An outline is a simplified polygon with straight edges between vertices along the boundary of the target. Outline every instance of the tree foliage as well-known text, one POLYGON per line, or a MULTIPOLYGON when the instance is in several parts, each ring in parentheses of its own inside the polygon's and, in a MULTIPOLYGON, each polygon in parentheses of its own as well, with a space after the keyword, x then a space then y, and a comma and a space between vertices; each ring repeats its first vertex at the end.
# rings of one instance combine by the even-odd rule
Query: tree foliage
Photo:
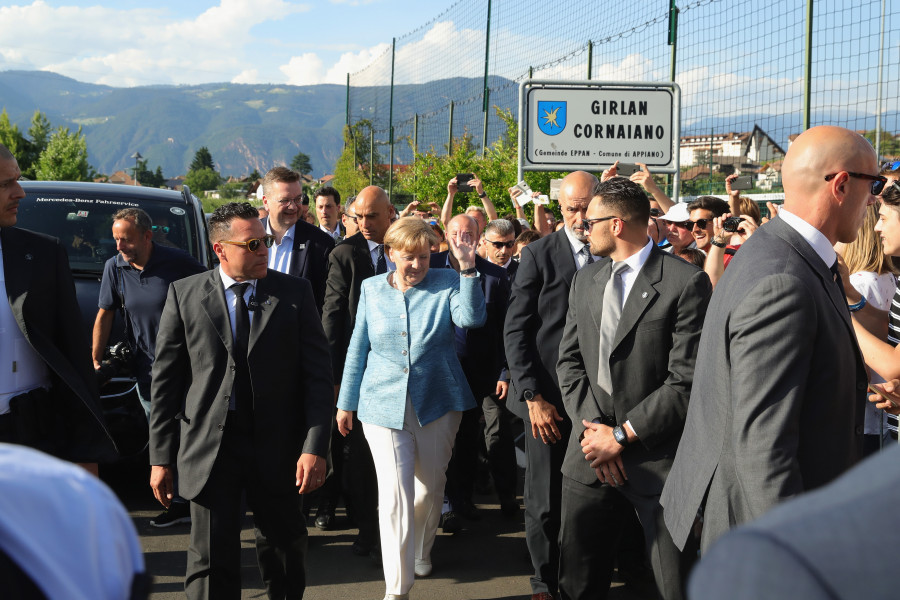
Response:
POLYGON ((367 120, 362 120, 348 127, 346 125, 343 132, 344 148, 335 166, 333 186, 345 197, 357 194, 362 189, 370 184, 370 175, 372 175, 374 185, 385 186, 387 179, 387 169, 382 163, 382 158, 376 145, 374 153, 370 153, 370 134, 372 127, 371 122, 367 120))
POLYGON ((0 114, 0 142, 9 149, 12 154, 18 158, 22 155, 25 148, 26 140, 17 125, 11 123, 7 112, 4 108, 0 114))
POLYGON ((209 169, 215 171, 215 166, 210 151, 206 146, 202 146, 196 151, 193 159, 190 165, 189 171, 198 171, 204 169, 209 169))
POLYGON ((312 166, 310 160, 310 156, 302 152, 298 152, 293 158, 290 164, 291 168, 301 174, 310 174, 312 171, 312 166))
POLYGON ((50 136, 45 150, 41 153, 35 173, 37 179, 42 180, 73 181, 85 181, 89 180, 91 169, 88 163, 88 156, 85 138, 80 127, 75 133, 71 132, 68 128, 60 127, 50 136))
POLYGON ((150 171, 147 166, 147 160, 138 160, 134 176, 140 184, 140 185, 148 187, 160 187, 165 185, 166 179, 162 172, 161 166, 158 165, 155 171, 150 171))
POLYGON ((222 180, 219 174, 212 168, 205 167, 200 169, 189 171, 184 180, 184 184, 189 186, 192 193, 199 196, 202 192, 217 189, 222 180))

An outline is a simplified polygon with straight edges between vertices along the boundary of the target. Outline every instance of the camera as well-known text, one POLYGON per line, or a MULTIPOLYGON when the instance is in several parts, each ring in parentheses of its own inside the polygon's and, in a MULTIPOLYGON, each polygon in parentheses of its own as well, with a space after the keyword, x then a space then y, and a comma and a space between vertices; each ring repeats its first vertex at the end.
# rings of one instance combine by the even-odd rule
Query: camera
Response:
POLYGON ((740 224, 744 217, 729 217, 723 221, 723 227, 724 231, 731 233, 737 232, 740 224))
POLYGON ((119 375, 130 375, 132 362, 134 357, 133 351, 126 341, 121 341, 111 346, 107 347, 100 368, 95 371, 98 383, 101 385, 107 382, 112 378, 119 375))

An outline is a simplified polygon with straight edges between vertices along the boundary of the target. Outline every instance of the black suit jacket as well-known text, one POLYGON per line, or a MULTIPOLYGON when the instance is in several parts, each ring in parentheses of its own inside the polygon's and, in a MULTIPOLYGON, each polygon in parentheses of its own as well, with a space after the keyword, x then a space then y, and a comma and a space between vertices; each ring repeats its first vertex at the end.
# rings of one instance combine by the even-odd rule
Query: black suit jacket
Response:
MULTIPOLYGON (((152 465, 170 465, 177 462, 181 495, 191 500, 203 490, 219 451, 234 381, 233 337, 219 268, 172 283, 161 319, 152 378, 150 457, 152 465)), ((286 492, 295 488, 296 463, 302 452, 326 457, 329 447, 333 401, 333 389, 327 345, 308 281, 271 270, 257 282, 255 297, 258 306, 252 318, 248 354, 252 382, 255 456, 261 481, 271 491, 286 492)))
MULTIPOLYGON (((466 330, 466 347, 464 355, 458 355, 465 374, 476 400, 483 398, 496 392, 496 382, 505 377, 505 355, 503 345, 503 328, 509 300, 509 284, 505 269, 494 264, 476 255, 475 262, 479 274, 486 307, 487 319, 484 326, 466 330)), ((430 268, 450 268, 447 262, 448 251, 431 254, 430 268)))
POLYGON ((65 251, 56 238, 13 227, 0 229, 7 299, 19 327, 26 339, 49 367, 53 387, 66 427, 67 439, 62 441, 61 457, 77 462, 106 462, 114 460, 117 455, 114 443, 106 430, 91 360, 90 337, 84 326, 77 303, 74 284, 65 251))
MULTIPOLYGON (((311 283, 316 305, 321 315, 325 296, 328 255, 335 246, 334 240, 319 228, 299 219, 295 226, 292 254, 288 274, 304 278, 311 283)), ((260 220, 264 227, 268 227, 268 216, 260 220)))
POLYGON ((362 281, 375 274, 367 241, 360 232, 347 238, 335 246, 328 259, 325 300, 322 316, 322 322, 331 353, 334 380, 338 384, 341 380, 348 346, 354 328, 362 281))
POLYGON ((660 494, 684 425, 702 326, 712 288, 707 274, 683 260, 661 251, 654 245, 646 262, 636 276, 622 312, 610 356, 600 356, 599 345, 604 291, 610 276, 612 260, 604 259, 580 270, 573 279, 557 371, 564 403, 573 425, 562 470, 565 475, 587 485, 598 481, 595 472, 584 457, 579 439, 582 419, 590 421, 605 415, 620 425, 629 420, 640 441, 627 447, 622 455, 629 488, 644 496, 660 494), (600 360, 609 360, 613 391, 612 398, 597 383, 600 360))
POLYGON ((508 406, 516 415, 528 419, 528 410, 522 396, 524 390, 532 390, 554 405, 562 417, 566 415, 559 390, 556 369, 559 353, 559 346, 565 324, 568 302, 569 287, 577 269, 570 241, 563 229, 538 240, 522 249, 505 323, 505 350, 511 378, 511 386, 508 406))
POLYGON ((519 265, 519 261, 515 260, 511 260, 506 268, 507 276, 509 280, 511 286, 514 284, 519 265))

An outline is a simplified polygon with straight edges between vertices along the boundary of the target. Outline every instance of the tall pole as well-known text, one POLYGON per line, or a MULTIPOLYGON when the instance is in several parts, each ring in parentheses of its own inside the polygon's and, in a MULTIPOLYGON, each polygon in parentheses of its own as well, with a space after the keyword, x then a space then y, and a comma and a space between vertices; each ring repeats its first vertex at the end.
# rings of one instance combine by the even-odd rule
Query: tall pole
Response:
POLYGON ((483 81, 483 139, 481 155, 484 158, 487 143, 489 108, 489 98, 490 92, 488 83, 489 67, 490 34, 491 24, 491 13, 492 1, 488 0, 487 7, 486 39, 485 48, 484 78, 483 81))
POLYGON ((712 186, 713 159, 713 144, 714 130, 711 130, 710 140, 709 155, 709 194, 711 195, 713 191, 712 186))
MULTIPOLYGON (((416 184, 417 178, 416 174, 415 163, 417 159, 418 145, 418 115, 417 112, 414 116, 413 129, 413 151, 414 153, 413 158, 414 190, 416 189, 416 184)), ((413 200, 416 201, 416 196, 415 191, 413 195, 413 200)))
POLYGON ((453 134, 453 126, 454 106, 454 102, 451 100, 449 108, 449 117, 448 140, 448 156, 452 156, 453 150, 452 146, 453 134))
POLYGON ((882 96, 883 70, 884 37, 885 31, 885 0, 882 0, 882 5, 880 29, 879 57, 878 62, 877 96, 876 115, 875 148, 877 157, 880 162, 881 156, 882 96))
POLYGON ((804 105, 803 130, 810 129, 811 119, 810 111, 811 105, 811 76, 812 54, 813 10, 814 0, 807 0, 806 25, 805 54, 804 77, 804 105))
POLYGON ((374 185, 374 167, 375 169, 374 160, 374 129, 370 124, 370 151, 369 168, 370 172, 369 179, 369 185, 374 185))
MULTIPOLYGON (((349 105, 350 99, 350 76, 349 71, 346 75, 346 86, 345 109, 345 124, 348 128, 350 124, 350 109, 349 105)), ((355 137, 354 140, 354 163, 356 162, 355 147, 355 137)), ((346 141, 345 143, 345 149, 346 147, 346 141)))
POLYGON ((392 191, 393 178, 394 156, 394 131, 392 119, 393 117, 393 105, 394 81, 396 38, 392 38, 391 80, 390 91, 389 117, 390 155, 389 175, 388 190, 388 196, 393 202, 392 191))
MULTIPOLYGON (((676 0, 670 0, 668 39, 667 42, 671 47, 670 81, 674 83, 676 78, 677 39, 677 27, 679 10, 675 4, 676 0)), ((678 189, 680 181, 680 173, 676 172, 669 180, 671 184, 669 196, 676 202, 678 198, 678 189)))
POLYGON ((587 71, 587 80, 591 80, 592 76, 592 64, 593 46, 593 42, 589 40, 588 43, 587 71))

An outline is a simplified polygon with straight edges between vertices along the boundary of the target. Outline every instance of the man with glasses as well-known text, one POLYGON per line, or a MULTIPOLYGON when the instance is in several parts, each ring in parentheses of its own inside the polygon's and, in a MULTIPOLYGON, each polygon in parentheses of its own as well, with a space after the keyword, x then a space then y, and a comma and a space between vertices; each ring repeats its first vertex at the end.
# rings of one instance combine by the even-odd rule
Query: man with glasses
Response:
POLYGON ((776 218, 760 227, 742 247, 718 283, 703 326, 694 381, 684 432, 661 498, 667 526, 678 548, 689 546, 702 509, 701 549, 705 552, 717 538, 736 525, 758 517, 786 499, 826 484, 854 465, 862 454, 864 405, 868 377, 853 329, 833 246, 838 242, 853 242, 864 219, 867 205, 874 203, 886 180, 878 174, 876 155, 869 142, 853 131, 831 125, 809 129, 795 140, 786 154, 782 170, 786 202, 776 218))
POLYGON ((505 219, 497 219, 487 224, 484 230, 482 241, 482 245, 484 249, 484 257, 492 263, 506 269, 511 283, 513 282, 518 264, 512 260, 515 248, 515 230, 513 224, 505 219))
POLYGON ((640 517, 659 593, 668 600, 682 597, 685 575, 680 554, 663 524, 659 497, 683 428, 701 328, 711 290, 709 279, 702 270, 662 251, 648 237, 645 223, 649 217, 649 201, 637 183, 618 177, 601 183, 588 209, 584 222, 593 254, 610 257, 580 270, 573 279, 557 371, 565 408, 574 422, 562 468, 563 478, 560 573, 561 599, 570 600, 605 597, 610 585, 617 539, 624 525, 615 512, 623 502, 640 517))
POLYGON ((215 270, 172 283, 159 328, 156 357, 153 367, 150 451, 152 488, 157 499, 168 508, 172 497, 172 467, 177 463, 181 495, 191 500, 192 523, 185 588, 188 599, 240 597, 242 495, 253 513, 258 563, 270 599, 302 599, 306 581, 304 564, 307 542, 301 495, 321 487, 325 479, 333 403, 333 389, 327 343, 309 282, 267 268, 269 247, 274 240, 266 234, 255 209, 247 203, 230 203, 217 208, 209 220, 209 237, 221 265, 215 270))
POLYGON ((713 219, 729 212, 729 204, 724 200, 711 196, 702 196, 687 204, 690 217, 687 224, 689 226, 697 248, 707 253, 713 240, 713 219))
POLYGON ((685 248, 697 248, 691 230, 690 215, 687 202, 681 202, 671 207, 668 212, 662 215, 658 219, 666 222, 668 230, 667 238, 670 244, 666 251, 677 255, 685 248))
POLYGON ((353 207, 357 196, 350 196, 345 203, 344 206, 341 217, 342 224, 345 230, 345 238, 355 235, 359 231, 353 207))
POLYGON ((275 243, 269 253, 268 268, 306 279, 311 283, 318 311, 322 312, 325 296, 328 255, 334 247, 335 242, 330 235, 302 219, 302 200, 304 196, 300 182, 300 174, 281 165, 268 171, 262 181, 263 203, 269 214, 261 220, 267 234, 274 235, 275 243))

